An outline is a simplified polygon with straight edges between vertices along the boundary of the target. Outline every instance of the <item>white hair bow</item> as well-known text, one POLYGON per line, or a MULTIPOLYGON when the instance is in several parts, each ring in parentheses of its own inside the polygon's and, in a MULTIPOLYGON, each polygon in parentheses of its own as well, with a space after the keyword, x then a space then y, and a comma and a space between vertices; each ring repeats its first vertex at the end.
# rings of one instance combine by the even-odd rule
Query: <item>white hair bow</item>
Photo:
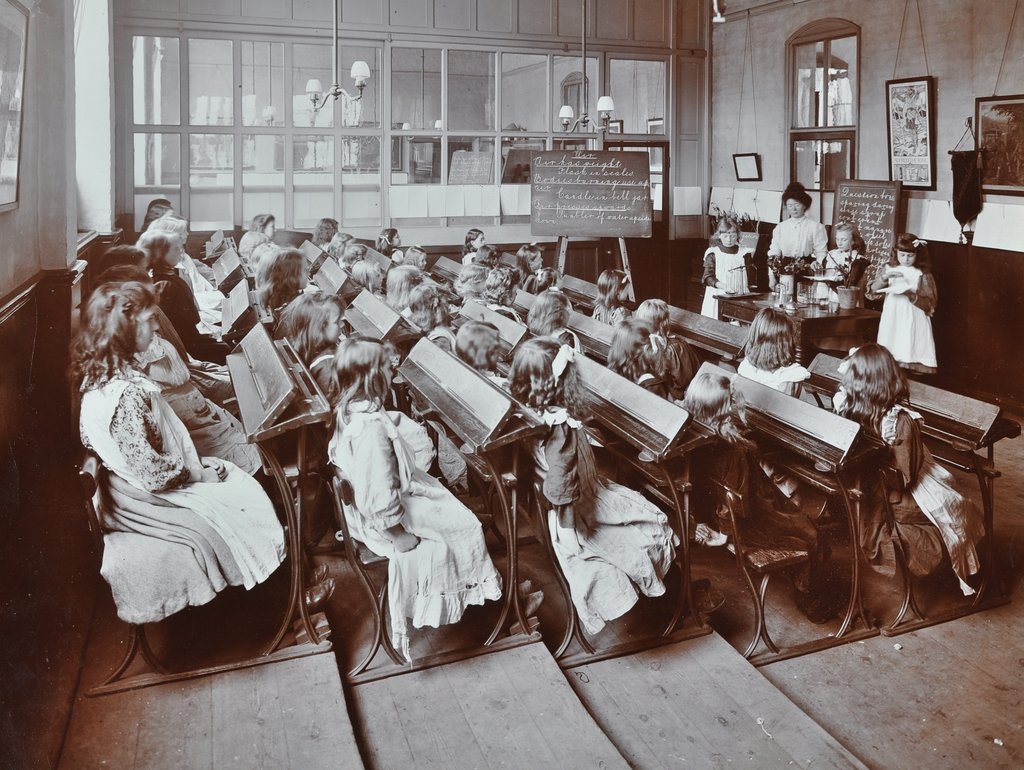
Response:
POLYGON ((560 378, 566 369, 569 363, 575 361, 575 351, 572 347, 562 344, 551 365, 553 375, 557 381, 560 378))

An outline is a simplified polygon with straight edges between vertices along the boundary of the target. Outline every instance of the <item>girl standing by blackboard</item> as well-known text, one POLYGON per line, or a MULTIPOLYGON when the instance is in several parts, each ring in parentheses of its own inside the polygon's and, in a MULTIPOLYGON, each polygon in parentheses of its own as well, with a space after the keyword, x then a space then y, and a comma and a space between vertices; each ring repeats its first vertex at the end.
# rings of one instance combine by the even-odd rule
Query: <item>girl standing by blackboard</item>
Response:
POLYGON ((879 270, 871 287, 872 291, 885 294, 877 341, 889 350, 902 368, 926 374, 937 372, 936 353, 931 321, 937 302, 936 284, 930 270, 926 242, 909 233, 898 235, 888 266, 879 270))

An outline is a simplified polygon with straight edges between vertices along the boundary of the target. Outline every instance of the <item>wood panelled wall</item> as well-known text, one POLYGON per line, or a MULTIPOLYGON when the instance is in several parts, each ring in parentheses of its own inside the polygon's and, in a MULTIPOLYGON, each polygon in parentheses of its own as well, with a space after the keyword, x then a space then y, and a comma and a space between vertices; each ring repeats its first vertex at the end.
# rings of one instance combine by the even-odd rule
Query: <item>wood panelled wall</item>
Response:
MULTIPOLYGON (((346 32, 387 28, 397 31, 429 29, 456 33, 505 34, 510 33, 532 37, 580 39, 582 0, 341 0, 341 22, 346 32)), ((699 3, 687 0, 590 0, 588 20, 588 40, 610 43, 627 43, 660 47, 699 47, 702 13, 699 3), (678 31, 676 43, 670 38, 674 29, 678 31)), ((306 27, 331 23, 333 0, 116 0, 117 17, 182 18, 292 25, 306 27)))

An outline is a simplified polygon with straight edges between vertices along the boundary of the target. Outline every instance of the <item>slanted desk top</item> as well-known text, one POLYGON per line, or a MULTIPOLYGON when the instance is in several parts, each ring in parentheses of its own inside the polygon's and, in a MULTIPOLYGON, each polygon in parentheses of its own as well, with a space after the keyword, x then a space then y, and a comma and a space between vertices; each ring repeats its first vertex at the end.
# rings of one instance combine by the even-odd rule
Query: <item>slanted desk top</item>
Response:
POLYGON ((687 411, 623 377, 585 356, 577 355, 575 360, 590 408, 595 419, 605 428, 639 451, 644 452, 655 462, 686 452, 696 440, 705 441, 708 431, 700 430, 695 433, 687 430, 693 421, 687 411))
POLYGON ((475 300, 469 299, 464 302, 459 315, 468 320, 488 322, 494 325, 498 330, 503 357, 509 359, 512 352, 529 333, 526 326, 503 314, 490 309, 475 300))
POLYGON ((675 307, 669 305, 669 322, 672 333, 684 338, 688 343, 704 351, 725 362, 734 363, 740 356, 748 334, 748 329, 675 307))
POLYGON ((734 389, 745 399, 748 424, 769 441, 783 449, 795 452, 810 461, 824 463, 836 470, 845 465, 850 457, 856 455, 860 445, 861 429, 859 424, 809 403, 725 370, 710 363, 703 363, 698 373, 718 374, 730 378, 734 389))
POLYGON ((273 341, 263 325, 257 324, 243 339, 236 349, 227 356, 227 365, 238 403, 243 426, 249 442, 258 442, 286 432, 294 428, 329 420, 331 411, 329 404, 313 377, 286 340, 273 341))
POLYGON ((401 343, 422 336, 422 331, 368 290, 363 289, 354 299, 345 313, 345 318, 355 333, 374 339, 396 343, 401 343))
POLYGON ((434 412, 466 443, 473 453, 483 453, 544 432, 545 426, 530 410, 524 409, 507 393, 452 354, 442 350, 429 340, 421 339, 412 349, 400 368, 400 372, 411 388, 425 400, 434 412))
MULTIPOLYGON (((1001 417, 1001 408, 996 405, 940 389, 917 381, 908 381, 911 408, 921 413, 924 419, 923 433, 959 450, 973 451, 988 446, 1003 438, 1019 435, 1020 426, 1013 421, 1001 417)), ((835 394, 842 377, 838 370, 840 359, 824 354, 818 354, 810 366, 811 377, 808 383, 809 387, 829 395, 835 394)))

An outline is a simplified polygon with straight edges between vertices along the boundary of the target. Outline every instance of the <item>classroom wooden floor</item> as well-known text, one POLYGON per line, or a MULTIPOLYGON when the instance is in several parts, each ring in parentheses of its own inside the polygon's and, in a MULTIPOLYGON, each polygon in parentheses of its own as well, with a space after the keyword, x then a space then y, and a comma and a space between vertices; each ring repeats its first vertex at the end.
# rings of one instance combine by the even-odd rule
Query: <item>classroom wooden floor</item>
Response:
MULTIPOLYGON (((750 633, 751 607, 728 554, 696 548, 693 571, 726 591, 727 603, 713 618, 715 634, 561 672, 548 651, 549 640, 356 686, 342 685, 340 674, 352 665, 368 640, 365 623, 358 622, 367 604, 338 555, 320 556, 341 584, 328 610, 336 645, 333 653, 115 696, 76 698, 60 768, 116 767, 293 767, 450 768, 473 767, 747 767, 1024 768, 1024 612, 1020 600, 977 614, 893 638, 878 636, 755 669, 739 655, 750 633)), ((998 555, 1009 583, 1018 584, 1024 550, 1024 439, 1000 443, 995 456, 1003 475, 996 483, 998 555)), ((94 683, 119 657, 120 630, 108 601, 100 601, 79 689, 94 683)), ((413 656, 479 643, 495 616, 495 607, 472 608, 461 626, 414 634, 413 656)), ((538 617, 542 629, 560 629, 563 600, 539 545, 523 548, 522 571, 546 592, 538 617)), ((784 584, 769 593, 769 622, 779 642, 798 642, 836 628, 809 624, 792 606, 784 584)), ((671 597, 641 601, 635 611, 597 637, 599 647, 650 631, 671 597)), ((951 595, 948 581, 923 585, 924 603, 951 595)), ((869 611, 885 619, 895 597, 883 594, 869 601, 869 611)), ((843 561, 843 543, 837 542, 832 559, 843 561)), ((973 491, 972 480, 962 477, 961 489, 973 491)))

